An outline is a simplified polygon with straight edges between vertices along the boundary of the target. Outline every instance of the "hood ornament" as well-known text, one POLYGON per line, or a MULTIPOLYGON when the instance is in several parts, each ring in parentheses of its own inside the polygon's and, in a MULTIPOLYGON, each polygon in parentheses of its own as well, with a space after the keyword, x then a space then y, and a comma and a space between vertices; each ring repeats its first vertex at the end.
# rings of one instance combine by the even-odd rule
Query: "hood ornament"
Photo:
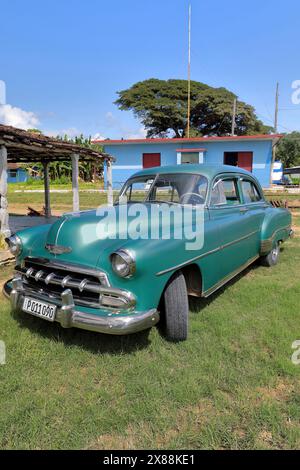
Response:
POLYGON ((57 255, 59 255, 72 252, 72 249, 73 248, 64 246, 51 244, 46 244, 45 248, 52 254, 57 255))

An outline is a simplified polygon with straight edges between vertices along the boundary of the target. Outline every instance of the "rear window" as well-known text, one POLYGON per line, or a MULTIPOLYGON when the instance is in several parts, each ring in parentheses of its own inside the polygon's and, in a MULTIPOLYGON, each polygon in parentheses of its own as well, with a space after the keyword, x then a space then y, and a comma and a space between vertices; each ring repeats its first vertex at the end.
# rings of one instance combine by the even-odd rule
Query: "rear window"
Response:
POLYGON ((211 199, 211 205, 233 205, 240 204, 240 200, 238 188, 236 179, 232 178, 228 178, 224 179, 220 179, 216 181, 212 190, 211 199))
POLYGON ((246 180, 242 180, 241 183, 243 197, 244 201, 246 204, 260 201, 261 200, 261 196, 256 186, 252 181, 246 180))

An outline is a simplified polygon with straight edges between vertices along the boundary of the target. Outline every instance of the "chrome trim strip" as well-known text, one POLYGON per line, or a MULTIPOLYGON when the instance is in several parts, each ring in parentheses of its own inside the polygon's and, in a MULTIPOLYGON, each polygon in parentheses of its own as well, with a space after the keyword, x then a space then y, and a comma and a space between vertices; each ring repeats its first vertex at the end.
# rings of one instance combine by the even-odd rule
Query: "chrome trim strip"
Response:
MULTIPOLYGON (((133 312, 129 315, 123 315, 113 314, 108 312, 106 316, 100 316, 89 314, 88 315, 75 309, 72 293, 69 289, 63 292, 61 296, 60 305, 57 311, 55 321, 61 324, 62 327, 67 328, 73 327, 101 333, 116 335, 122 335, 135 333, 152 327, 159 321, 160 317, 159 312, 155 309, 151 309, 147 311, 139 312, 133 312)), ((12 287, 6 283, 3 289, 5 296, 10 298, 13 311, 22 312, 25 294, 19 278, 14 278, 12 287)))
POLYGON ((203 258, 211 254, 215 253, 235 244, 239 242, 247 239, 259 232, 259 229, 248 234, 247 235, 233 241, 227 243, 207 252, 197 256, 182 263, 162 271, 156 273, 156 276, 159 276, 180 268, 185 266, 195 261, 203 258))
POLYGON ((223 286, 228 282, 235 277, 241 272, 244 270, 261 256, 257 255, 250 259, 240 267, 228 275, 224 277, 224 278, 209 289, 208 289, 202 293, 202 297, 207 297, 223 286))
POLYGON ((245 236, 241 237, 240 238, 228 243, 221 246, 221 249, 223 249, 233 245, 241 241, 245 240, 258 233, 259 233, 259 230, 257 230, 252 232, 251 232, 245 236))
POLYGON ((202 258, 219 251, 221 250, 221 247, 217 247, 219 248, 216 248, 207 252, 197 256, 182 263, 172 267, 165 270, 159 271, 161 272, 156 273, 156 276, 159 276, 167 273, 185 266, 197 260, 202 258))

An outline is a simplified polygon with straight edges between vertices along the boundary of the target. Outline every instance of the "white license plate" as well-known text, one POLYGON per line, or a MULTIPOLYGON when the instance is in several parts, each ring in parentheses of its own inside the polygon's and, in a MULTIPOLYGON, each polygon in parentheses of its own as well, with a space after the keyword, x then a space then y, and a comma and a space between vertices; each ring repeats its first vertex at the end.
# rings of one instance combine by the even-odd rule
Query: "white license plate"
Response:
POLYGON ((57 307, 54 305, 39 301, 39 300, 34 299, 27 297, 25 297, 22 310, 26 312, 44 319, 52 322, 55 320, 55 316, 57 307))

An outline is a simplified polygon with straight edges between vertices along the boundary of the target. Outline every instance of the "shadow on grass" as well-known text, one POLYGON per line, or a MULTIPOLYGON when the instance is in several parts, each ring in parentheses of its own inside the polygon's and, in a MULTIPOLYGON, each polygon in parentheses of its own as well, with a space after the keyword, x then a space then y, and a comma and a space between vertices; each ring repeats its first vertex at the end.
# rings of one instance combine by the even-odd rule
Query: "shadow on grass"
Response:
POLYGON ((71 348, 75 346, 82 348, 94 354, 121 354, 119 353, 128 354, 145 348, 150 344, 149 335, 150 329, 141 332, 129 335, 119 336, 97 333, 73 328, 69 329, 65 329, 56 323, 44 322, 46 321, 21 312, 12 314, 14 319, 18 322, 21 328, 25 328, 47 339, 57 342, 64 343, 65 346, 71 348))

